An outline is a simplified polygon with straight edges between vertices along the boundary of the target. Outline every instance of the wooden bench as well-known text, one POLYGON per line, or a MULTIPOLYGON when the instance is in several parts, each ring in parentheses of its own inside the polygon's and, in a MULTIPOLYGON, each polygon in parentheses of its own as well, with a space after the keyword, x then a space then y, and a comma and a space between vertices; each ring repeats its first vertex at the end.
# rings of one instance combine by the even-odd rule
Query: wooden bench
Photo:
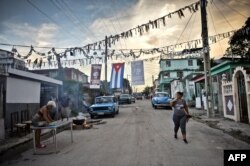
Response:
POLYGON ((31 127, 32 121, 30 119, 29 114, 29 110, 22 110, 21 113, 21 122, 22 124, 26 124, 26 130, 29 132, 31 132, 30 125, 31 127))
POLYGON ((25 132, 26 135, 26 126, 28 125, 20 123, 19 122, 19 116, 18 112, 12 112, 11 115, 11 132, 12 134, 15 133, 14 128, 16 128, 16 133, 19 134, 17 135, 21 137, 22 132, 25 132))

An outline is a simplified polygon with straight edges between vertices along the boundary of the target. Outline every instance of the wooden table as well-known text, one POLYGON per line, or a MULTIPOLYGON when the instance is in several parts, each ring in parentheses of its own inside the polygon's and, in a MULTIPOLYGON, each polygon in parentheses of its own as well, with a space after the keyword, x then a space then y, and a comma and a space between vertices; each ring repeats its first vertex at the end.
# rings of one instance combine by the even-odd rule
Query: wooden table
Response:
POLYGON ((31 129, 33 133, 33 142, 34 154, 37 154, 36 144, 35 137, 35 130, 42 129, 40 130, 45 129, 50 129, 52 130, 53 138, 53 142, 55 145, 55 151, 53 152, 57 153, 58 152, 57 149, 57 136, 56 138, 57 133, 57 129, 60 127, 66 126, 68 125, 70 126, 71 134, 71 143, 73 143, 73 124, 71 120, 67 121, 63 121, 59 120, 49 124, 49 125, 41 127, 31 126, 31 129))

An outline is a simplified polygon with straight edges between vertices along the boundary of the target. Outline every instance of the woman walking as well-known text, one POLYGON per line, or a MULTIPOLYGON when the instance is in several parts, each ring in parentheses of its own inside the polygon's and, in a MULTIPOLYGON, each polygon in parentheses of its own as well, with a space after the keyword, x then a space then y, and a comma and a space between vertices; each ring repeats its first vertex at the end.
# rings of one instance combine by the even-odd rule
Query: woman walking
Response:
POLYGON ((174 126, 175 124, 174 131, 174 136, 176 140, 177 138, 177 134, 180 127, 181 131, 183 137, 183 141, 187 144, 188 142, 186 138, 186 124, 189 117, 190 117, 187 105, 185 100, 183 98, 182 100, 183 94, 183 92, 177 92, 176 95, 176 100, 175 98, 172 102, 171 100, 171 105, 173 108, 174 112, 173 116, 174 126))

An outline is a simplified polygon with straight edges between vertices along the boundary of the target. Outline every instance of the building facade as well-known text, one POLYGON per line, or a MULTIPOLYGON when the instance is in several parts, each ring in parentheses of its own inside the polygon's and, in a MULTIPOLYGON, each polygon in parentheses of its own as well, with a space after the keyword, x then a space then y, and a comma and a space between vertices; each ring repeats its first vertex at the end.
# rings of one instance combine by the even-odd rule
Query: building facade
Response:
MULTIPOLYGON (((67 80, 71 80, 83 83, 83 84, 88 83, 88 76, 84 73, 77 69, 73 68, 63 68, 63 76, 64 80, 69 81, 67 80)), ((53 78, 59 79, 59 74, 58 69, 43 69, 39 70, 31 70, 31 72, 47 76, 53 78)))
MULTIPOLYGON (((223 110, 222 85, 222 76, 224 76, 225 81, 232 81, 234 70, 239 66, 250 68, 250 63, 246 61, 238 59, 233 60, 233 59, 230 60, 228 59, 217 65, 211 68, 212 84, 212 90, 214 109, 216 114, 223 116, 224 112, 223 110)), ((202 108, 206 109, 205 102, 204 104, 205 99, 203 93, 204 93, 205 85, 205 80, 204 75, 200 75, 194 79, 196 92, 196 98, 197 96, 196 102, 197 108, 202 108)))
POLYGON ((171 90, 171 81, 173 86, 174 85, 178 83, 178 86, 183 87, 183 85, 179 85, 179 82, 183 83, 183 78, 184 78, 191 74, 200 70, 201 61, 197 58, 191 58, 187 59, 161 59, 159 63, 160 63, 159 83, 159 90, 161 91, 168 92, 172 97, 173 89, 172 87, 172 93, 171 90))

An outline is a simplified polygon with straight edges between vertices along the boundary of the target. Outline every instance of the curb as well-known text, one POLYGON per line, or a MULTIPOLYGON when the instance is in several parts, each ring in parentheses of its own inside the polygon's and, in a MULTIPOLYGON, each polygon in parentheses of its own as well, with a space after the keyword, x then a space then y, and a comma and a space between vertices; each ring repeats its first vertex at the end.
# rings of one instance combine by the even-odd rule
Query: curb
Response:
POLYGON ((230 128, 229 130, 222 128, 221 129, 219 125, 217 125, 221 122, 218 120, 205 120, 201 118, 199 117, 201 116, 193 116, 193 120, 194 120, 201 123, 205 124, 210 127, 216 129, 221 130, 219 131, 223 131, 223 133, 225 133, 237 139, 245 142, 249 144, 250 144, 250 137, 249 135, 245 135, 244 132, 243 132, 239 129, 234 129, 230 128))

